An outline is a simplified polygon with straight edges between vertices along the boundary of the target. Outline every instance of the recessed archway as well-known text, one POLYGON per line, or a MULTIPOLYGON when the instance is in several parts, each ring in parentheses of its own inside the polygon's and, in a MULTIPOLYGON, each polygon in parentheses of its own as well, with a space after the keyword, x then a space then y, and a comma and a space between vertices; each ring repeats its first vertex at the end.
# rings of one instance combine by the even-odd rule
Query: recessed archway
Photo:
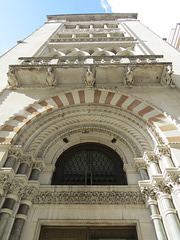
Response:
MULTIPOLYGON (((53 175, 51 184, 54 185, 126 185, 127 181, 125 173, 123 169, 123 162, 120 156, 114 151, 110 148, 104 145, 90 142, 88 143, 84 143, 76 145, 66 150, 58 159, 55 165, 56 167, 55 171, 53 175)), ((66 138, 64 141, 68 141, 66 138)))

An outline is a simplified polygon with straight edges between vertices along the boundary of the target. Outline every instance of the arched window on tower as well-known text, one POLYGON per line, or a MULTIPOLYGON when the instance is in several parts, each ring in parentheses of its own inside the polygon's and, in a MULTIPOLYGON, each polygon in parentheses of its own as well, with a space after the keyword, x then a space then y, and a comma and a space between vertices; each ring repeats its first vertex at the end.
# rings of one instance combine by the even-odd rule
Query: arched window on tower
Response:
POLYGON ((123 162, 119 155, 115 151, 108 147, 104 145, 95 143, 82 143, 84 144, 79 144, 72 147, 66 150, 58 159, 56 163, 56 168, 52 178, 52 185, 127 185, 126 175, 123 169, 123 162))

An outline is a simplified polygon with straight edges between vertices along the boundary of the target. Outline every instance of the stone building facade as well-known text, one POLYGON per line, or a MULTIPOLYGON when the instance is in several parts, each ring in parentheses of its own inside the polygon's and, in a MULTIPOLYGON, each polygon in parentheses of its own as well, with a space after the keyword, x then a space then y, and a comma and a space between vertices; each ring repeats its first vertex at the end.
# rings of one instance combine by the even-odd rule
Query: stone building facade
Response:
POLYGON ((80 15, 49 15, 44 25, 0 58, 0 108, 1 114, 0 125, 0 240, 66 240, 111 239, 168 240, 180 239, 180 131, 179 127, 180 115, 180 53, 152 32, 137 20, 137 14, 84 14, 80 15))

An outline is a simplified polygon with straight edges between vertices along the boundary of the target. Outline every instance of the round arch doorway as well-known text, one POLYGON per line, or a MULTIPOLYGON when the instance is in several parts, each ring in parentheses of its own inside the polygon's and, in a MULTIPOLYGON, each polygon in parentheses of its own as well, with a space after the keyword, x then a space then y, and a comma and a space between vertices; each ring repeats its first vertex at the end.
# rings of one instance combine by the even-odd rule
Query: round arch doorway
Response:
POLYGON ((56 168, 52 178, 52 185, 127 185, 126 175, 123 169, 123 162, 121 158, 115 151, 108 147, 104 145, 97 143, 82 143, 69 148, 59 157, 56 163, 56 168))

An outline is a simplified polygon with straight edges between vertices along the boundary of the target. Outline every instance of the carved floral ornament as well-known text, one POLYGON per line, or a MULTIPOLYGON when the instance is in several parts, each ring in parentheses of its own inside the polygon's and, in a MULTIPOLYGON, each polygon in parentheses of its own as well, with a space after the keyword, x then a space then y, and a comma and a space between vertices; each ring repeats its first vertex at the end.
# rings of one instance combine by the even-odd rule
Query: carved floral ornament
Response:
POLYGON ((56 192, 46 191, 44 192, 40 192, 34 197, 33 202, 35 204, 51 204, 49 203, 58 204, 109 204, 143 204, 143 201, 140 192, 125 192, 109 191, 105 192, 97 191, 77 191, 72 192, 74 191, 68 192, 69 191, 56 192))

